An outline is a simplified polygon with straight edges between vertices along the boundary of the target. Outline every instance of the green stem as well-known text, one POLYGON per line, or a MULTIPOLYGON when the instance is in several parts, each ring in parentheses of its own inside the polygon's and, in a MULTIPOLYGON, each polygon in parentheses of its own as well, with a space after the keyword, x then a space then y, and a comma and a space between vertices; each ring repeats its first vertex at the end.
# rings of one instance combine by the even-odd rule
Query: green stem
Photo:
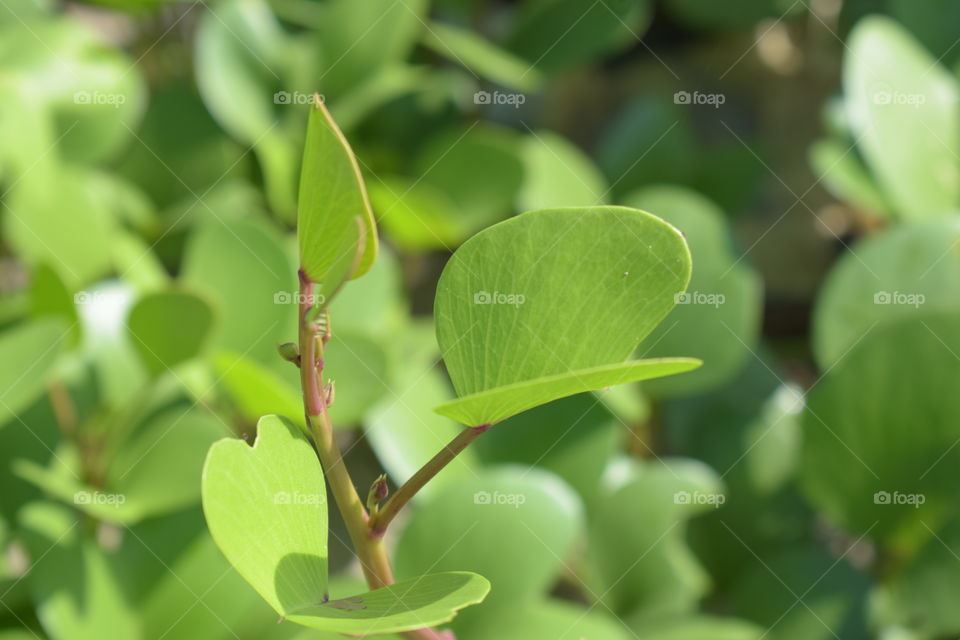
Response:
POLYGON ((301 273, 300 342, 301 364, 300 371, 306 418, 314 437, 315 445, 334 499, 346 525, 352 542, 368 584, 375 589, 394 583, 392 572, 382 540, 370 537, 367 524, 368 516, 342 458, 341 453, 334 437, 326 400, 322 391, 323 349, 325 341, 316 328, 305 320, 311 305, 313 286, 301 273))
POLYGON ((393 495, 374 517, 370 524, 371 533, 377 538, 382 538, 391 521, 419 490, 471 443, 492 425, 486 424, 468 428, 461 432, 422 467, 393 495))
MULTIPOLYGON (((317 327, 306 322, 315 287, 300 271, 300 311, 299 315, 300 371, 306 418, 314 438, 315 446, 336 504, 342 516, 369 587, 376 590, 394 583, 391 565, 381 536, 373 536, 369 526, 369 517, 346 467, 335 439, 328 411, 328 400, 323 390, 322 379, 324 348, 328 335, 321 335, 317 327)), ((425 628, 404 632, 404 636, 413 640, 456 640, 452 633, 425 628)))

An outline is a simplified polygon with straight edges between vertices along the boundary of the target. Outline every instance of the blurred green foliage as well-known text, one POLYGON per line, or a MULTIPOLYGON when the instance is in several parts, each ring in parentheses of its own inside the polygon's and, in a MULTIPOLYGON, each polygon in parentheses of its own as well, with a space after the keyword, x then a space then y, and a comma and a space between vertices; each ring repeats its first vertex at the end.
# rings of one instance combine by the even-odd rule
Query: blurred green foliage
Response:
MULTIPOLYGON (((431 316, 440 270, 452 252, 476 233, 527 209, 601 205, 640 206, 683 232, 692 256, 692 282, 678 304, 636 349, 637 357, 692 356, 706 361, 697 372, 557 399, 498 424, 418 495, 393 539, 398 578, 440 571, 477 571, 493 583, 487 603, 463 612, 452 625, 460 638, 713 640, 940 639, 960 636, 960 577, 953 373, 957 366, 957 211, 960 194, 957 4, 954 0, 783 1, 612 0, 219 0, 215 2, 4 0, 0 13, 0 638, 330 638, 329 634, 283 623, 215 548, 199 508, 201 467, 210 444, 226 434, 253 440, 260 415, 303 421, 296 369, 276 355, 276 344, 296 339, 298 179, 311 97, 317 91, 355 149, 383 243, 377 261, 334 300, 327 368, 337 382, 333 418, 360 488, 383 471, 399 486, 460 429, 431 408, 450 402, 472 372, 441 366, 431 316), (483 495, 524 496, 523 504, 483 504, 483 495)), ((329 561, 331 590, 359 589, 343 526, 331 510, 329 561)), ((562 307, 548 328, 591 345, 622 337, 566 324, 562 307)), ((591 237, 576 237, 571 265, 589 276, 591 237)))

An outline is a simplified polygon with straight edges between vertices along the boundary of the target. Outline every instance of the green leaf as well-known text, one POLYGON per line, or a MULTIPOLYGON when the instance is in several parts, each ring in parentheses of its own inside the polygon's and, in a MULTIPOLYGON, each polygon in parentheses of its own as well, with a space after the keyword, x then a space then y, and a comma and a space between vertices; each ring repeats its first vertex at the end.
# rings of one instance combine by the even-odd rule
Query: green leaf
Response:
POLYGON ((71 333, 72 327, 66 327, 59 319, 38 319, 7 330, 0 335, 0 362, 5 363, 0 369, 0 427, 29 407, 43 392, 48 378, 71 333))
POLYGON ((642 613, 679 613, 692 610, 707 590, 709 577, 684 541, 686 521, 698 512, 711 510, 724 502, 720 479, 710 468, 698 461, 682 459, 670 460, 637 462, 622 460, 610 469, 606 493, 594 503, 589 526, 588 567, 587 578, 591 593, 605 608, 622 615, 642 613), (624 558, 634 559, 625 567, 624 558))
POLYGON ((217 324, 211 341, 214 347, 239 353, 261 363, 284 364, 277 358, 276 344, 288 341, 296 334, 297 318, 295 271, 279 233, 272 227, 260 222, 207 220, 191 234, 184 257, 183 280, 193 288, 204 293, 213 304, 217 315, 217 324))
POLYGON ((620 623, 602 609, 586 607, 557 598, 546 598, 541 601, 530 603, 525 606, 502 611, 500 615, 487 617, 469 630, 469 640, 555 640, 563 638, 597 640, 626 640, 632 637, 620 623))
POLYGON ((955 213, 960 202, 960 112, 956 107, 960 97, 956 80, 901 27, 889 18, 873 16, 860 21, 851 33, 844 68, 844 88, 854 136, 861 144, 867 165, 872 169, 899 216, 905 219, 929 219, 955 213))
MULTIPOLYGON (((209 640, 223 640, 245 634, 268 633, 271 627, 276 628, 276 615, 247 583, 232 570, 209 536, 204 532, 193 540, 185 550, 170 561, 151 557, 158 562, 162 562, 160 575, 149 583, 149 590, 140 605, 145 638, 159 638, 165 634, 175 637, 202 637, 209 640), (260 630, 253 626, 251 622, 261 622, 260 630)), ((152 540, 138 540, 137 544, 150 545, 149 555, 153 549, 152 540)))
POLYGON ((523 167, 519 151, 520 138, 513 130, 482 123, 440 133, 428 141, 418 156, 415 165, 415 175, 444 192, 456 205, 457 219, 464 230, 471 233, 488 226, 512 213, 515 200, 522 183, 523 167))
POLYGON ((357 161, 346 139, 318 97, 311 108, 301 174, 298 213, 298 237, 300 252, 300 266, 311 281, 326 283, 332 265, 341 260, 344 253, 354 256, 355 246, 351 239, 355 236, 358 217, 364 229, 360 239, 364 242, 361 259, 349 277, 354 278, 364 274, 369 269, 376 257, 378 242, 376 228, 357 161))
POLYGON ((453 215, 456 208, 451 199, 444 192, 430 184, 401 178, 388 178, 370 184, 369 193, 373 210, 379 223, 398 247, 407 251, 421 251, 427 249, 448 249, 457 245, 464 239, 465 233, 458 221, 453 215))
POLYGON ((741 620, 702 615, 692 615, 690 616, 665 616, 639 622, 631 626, 635 634, 646 640, 763 640, 767 634, 762 628, 741 620))
POLYGON ((47 265, 41 264, 32 272, 28 295, 28 307, 31 316, 59 318, 70 328, 71 338, 71 347, 77 343, 81 333, 79 323, 79 318, 73 296, 55 270, 47 265))
POLYGON ((700 364, 696 359, 681 358, 627 361, 637 345, 673 307, 676 295, 682 292, 690 276, 690 259, 686 244, 677 230, 650 214, 622 207, 598 207, 532 211, 487 229, 466 242, 448 262, 438 284, 435 308, 438 342, 459 399, 438 408, 438 412, 471 425, 493 423, 530 408, 561 397, 612 385, 691 370, 700 364))
POLYGON ((522 151, 525 175, 523 185, 517 199, 520 211, 551 207, 578 206, 593 206, 606 203, 608 190, 605 178, 589 157, 575 145, 559 135, 548 131, 532 132, 524 141, 522 151))
POLYGON ((734 0, 723 6, 712 3, 705 3, 698 0, 668 0, 665 5, 669 12, 684 24, 701 29, 717 29, 736 27, 751 27, 765 18, 780 19, 805 11, 807 6, 787 0, 734 0))
POLYGON ((293 55, 286 36, 267 3, 261 0, 233 0, 214 4, 198 20, 196 35, 195 73, 199 91, 207 108, 226 131, 247 145, 252 145, 263 168, 268 197, 273 207, 286 217, 295 210, 296 148, 289 136, 278 125, 275 112, 278 90, 289 93, 298 88, 285 81, 293 55))
POLYGON ((440 55, 463 66, 472 73, 501 85, 521 91, 533 91, 543 82, 542 74, 528 62, 498 47, 473 31, 442 23, 432 22, 422 36, 424 45, 440 55))
POLYGON ((304 435, 289 423, 272 415, 260 419, 258 439, 252 448, 240 440, 230 439, 218 442, 210 449, 202 480, 203 506, 212 537, 234 567, 280 615, 291 621, 320 630, 361 635, 402 631, 443 623, 451 619, 459 608, 482 601, 490 586, 482 576, 460 572, 437 573, 414 578, 348 598, 328 600, 327 511, 324 477, 316 454, 304 435))
POLYGON ((316 30, 324 61, 321 77, 324 95, 340 97, 358 84, 359 79, 374 78, 386 72, 407 57, 425 26, 428 3, 424 0, 406 0, 402 3, 384 5, 380 0, 331 0, 323 5, 324 15, 316 30))
POLYGON ((211 447, 204 468, 202 483, 203 508, 211 535, 231 564, 281 616, 295 609, 319 603, 327 597, 327 509, 324 479, 316 453, 302 433, 287 422, 275 416, 265 416, 258 424, 258 435, 253 447, 238 439, 223 439, 211 447))
POLYGON ((888 323, 916 317, 928 311, 960 311, 960 257, 954 247, 960 236, 960 226, 952 220, 918 223, 890 228, 855 243, 829 273, 817 299, 813 317, 813 344, 818 363, 826 370, 839 360, 871 330, 888 323))
POLYGON ((52 639, 91 640, 112 636, 136 639, 141 637, 138 618, 126 598, 117 576, 117 569, 95 540, 83 536, 80 524, 66 508, 47 503, 31 503, 22 509, 19 517, 25 533, 24 537, 34 562, 28 575, 29 585, 43 629, 52 639))
POLYGON ((208 304, 196 295, 183 291, 171 290, 149 294, 138 300, 131 310, 128 322, 133 346, 140 356, 147 369, 154 375, 158 375, 200 354, 211 331, 213 320, 213 314, 208 304))
POLYGON ((426 575, 399 581, 395 584, 355 596, 334 600, 297 610, 286 616, 290 621, 321 630, 354 635, 366 635, 404 631, 442 624, 451 620, 459 609, 482 601, 491 588, 489 582, 477 574, 465 572, 446 572, 426 575))
POLYGON ((653 381, 643 386, 654 396, 689 395, 718 387, 738 373, 758 346, 762 308, 762 284, 758 274, 734 254, 724 214, 715 204, 696 193, 682 187, 658 186, 641 189, 626 198, 626 204, 653 212, 678 228, 689 244, 693 265, 693 273, 686 293, 679 298, 679 303, 641 345, 639 351, 644 357, 658 357, 680 353, 702 359, 704 366, 688 375, 653 381))
POLYGON ((882 583, 876 585, 871 600, 877 621, 884 626, 903 625, 915 629, 922 638, 941 638, 955 636, 960 632, 960 616, 953 604, 960 595, 960 575, 953 571, 944 571, 943 567, 952 566, 960 549, 960 522, 954 521, 927 542, 916 557, 912 558, 902 569, 882 583))
POLYGON ((801 479, 808 498, 833 522, 855 536, 867 533, 882 543, 907 553, 930 534, 924 523, 934 528, 956 510, 954 470, 960 462, 960 451, 954 446, 960 438, 960 396, 950 390, 948 382, 960 374, 960 331, 956 313, 922 315, 873 329, 827 372, 810 394, 804 418, 804 445, 801 479))
POLYGON ((510 418, 500 427, 490 430, 472 446, 486 464, 514 463, 540 467, 555 473, 576 489, 587 503, 591 504, 599 489, 601 476, 608 463, 623 446, 626 433, 622 423, 592 394, 580 394, 560 399, 510 418))
POLYGON ((426 571, 463 569, 475 571, 487 577, 493 586, 490 596, 482 608, 464 613, 458 621, 463 628, 472 628, 482 620, 503 612, 520 608, 544 595, 562 568, 562 560, 570 553, 582 527, 582 506, 576 494, 556 476, 542 470, 515 467, 490 470, 468 475, 440 489, 420 503, 417 514, 400 536, 395 557, 397 577, 413 576, 426 571))
POLYGON ((58 172, 56 188, 28 174, 11 188, 3 208, 3 231, 5 239, 25 262, 34 264, 45 263, 56 269, 71 290, 103 275, 112 267, 110 253, 104 249, 109 243, 115 224, 107 207, 96 195, 88 180, 89 175, 81 170, 72 168, 58 172))
POLYGON ((509 39, 510 48, 546 73, 600 59, 632 45, 643 35, 651 17, 651 5, 646 1, 620 1, 602 5, 586 0, 543 0, 524 2, 509 39))
POLYGON ((200 498, 200 479, 207 449, 229 429, 220 418, 204 410, 178 407, 163 412, 152 418, 134 438, 117 454, 108 471, 107 485, 125 497, 125 503, 132 512, 132 520, 169 513, 197 504, 200 498), (177 469, 175 474, 170 473, 170 469, 177 469))
POLYGON ((245 418, 252 421, 258 420, 260 416, 275 414, 287 419, 305 428, 303 403, 299 387, 293 385, 270 369, 250 359, 231 352, 220 352, 214 358, 214 365, 221 382, 245 418))
POLYGON ((865 640, 867 624, 864 609, 870 579, 848 562, 837 562, 836 556, 822 547, 793 543, 791 548, 767 555, 761 561, 752 553, 739 581, 729 591, 731 611, 734 615, 754 621, 767 629, 765 637, 780 640, 833 640, 837 638, 865 640), (801 593, 804 606, 795 606, 801 593))

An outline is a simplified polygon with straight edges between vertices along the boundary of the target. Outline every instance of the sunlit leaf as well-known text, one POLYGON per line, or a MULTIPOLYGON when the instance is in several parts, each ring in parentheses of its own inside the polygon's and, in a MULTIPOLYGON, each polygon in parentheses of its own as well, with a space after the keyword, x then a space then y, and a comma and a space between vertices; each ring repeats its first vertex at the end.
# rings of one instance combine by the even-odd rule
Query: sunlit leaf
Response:
POLYGON ((684 240, 673 227, 642 211, 620 207, 542 210, 530 212, 485 230, 465 243, 448 263, 439 281, 435 306, 438 342, 459 399, 438 408, 439 412, 471 425, 492 423, 551 400, 589 390, 694 369, 700 361, 687 358, 629 361, 635 348, 675 304, 675 296, 684 290, 690 274, 690 257, 684 240))
POLYGON ((362 227, 361 241, 362 255, 349 277, 359 277, 369 269, 376 257, 378 241, 375 224, 357 161, 347 141, 319 97, 311 108, 301 176, 298 211, 298 237, 300 252, 300 267, 312 282, 326 283, 332 266, 344 259, 344 253, 352 259, 356 251, 356 243, 350 239, 356 235, 358 220, 362 227))

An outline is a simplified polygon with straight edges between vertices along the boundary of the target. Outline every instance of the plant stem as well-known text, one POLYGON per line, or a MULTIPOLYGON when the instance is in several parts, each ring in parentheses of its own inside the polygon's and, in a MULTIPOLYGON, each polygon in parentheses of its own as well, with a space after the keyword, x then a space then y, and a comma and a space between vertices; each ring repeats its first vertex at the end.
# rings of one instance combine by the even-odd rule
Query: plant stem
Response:
POLYGON ((487 424, 468 428, 461 432, 422 467, 393 495, 371 521, 370 526, 371 532, 375 538, 382 538, 390 522, 418 491, 472 442, 488 429, 492 425, 487 424))
MULTIPOLYGON (((328 411, 328 399, 322 385, 324 347, 328 336, 321 335, 317 327, 307 322, 307 314, 312 305, 314 286, 300 271, 299 341, 300 345, 300 374, 306 419, 313 435, 316 449, 332 494, 345 523, 355 552, 359 560, 367 583, 371 589, 381 588, 394 583, 392 570, 382 537, 373 535, 369 526, 369 517, 346 467, 335 439, 328 411)), ((404 636, 413 640, 456 640, 452 633, 427 628, 403 632, 404 636)))
POLYGON ((300 311, 299 334, 301 358, 300 371, 306 418, 314 437, 315 445, 334 499, 347 527, 350 538, 369 586, 374 589, 383 587, 393 583, 393 575, 382 540, 375 539, 369 535, 367 523, 368 516, 344 463, 338 446, 335 441, 325 396, 322 390, 323 348, 325 341, 314 326, 307 323, 306 315, 312 305, 313 284, 300 274, 300 311))

